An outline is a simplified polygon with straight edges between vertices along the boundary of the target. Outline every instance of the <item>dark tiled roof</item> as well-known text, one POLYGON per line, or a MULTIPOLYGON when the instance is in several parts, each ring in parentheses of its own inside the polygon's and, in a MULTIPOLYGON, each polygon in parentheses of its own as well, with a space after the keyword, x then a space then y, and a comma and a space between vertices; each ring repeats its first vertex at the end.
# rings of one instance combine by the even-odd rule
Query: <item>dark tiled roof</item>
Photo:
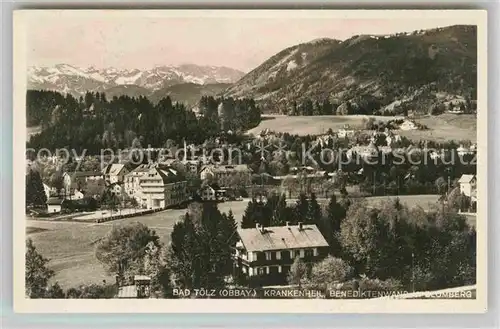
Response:
POLYGON ((48 205, 61 205, 64 200, 59 198, 53 197, 52 197, 48 199, 46 203, 48 205))
POLYGON ((101 172, 87 171, 76 171, 71 174, 71 176, 76 178, 81 177, 102 176, 102 174, 101 172))
POLYGON ((303 225, 302 230, 296 225, 292 226, 270 227, 265 227, 263 233, 257 228, 238 229, 238 233, 244 246, 247 251, 259 251, 276 250, 321 247, 327 247, 328 243, 322 235, 316 225, 303 225))

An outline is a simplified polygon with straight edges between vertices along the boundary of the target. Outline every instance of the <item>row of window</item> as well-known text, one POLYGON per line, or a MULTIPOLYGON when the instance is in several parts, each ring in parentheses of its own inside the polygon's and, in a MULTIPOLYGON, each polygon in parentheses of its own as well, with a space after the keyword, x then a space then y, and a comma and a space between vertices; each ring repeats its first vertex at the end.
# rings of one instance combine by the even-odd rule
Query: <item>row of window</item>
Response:
POLYGON ((284 260, 290 260, 294 259, 298 257, 303 258, 308 258, 319 255, 318 254, 317 248, 308 248, 304 249, 300 249, 286 250, 276 251, 254 252, 249 252, 247 257, 249 261, 263 261, 284 260))
POLYGON ((249 276, 264 275, 283 273, 287 273, 291 270, 289 265, 281 265, 277 266, 272 266, 250 267, 243 266, 241 271, 245 274, 248 274, 249 276))

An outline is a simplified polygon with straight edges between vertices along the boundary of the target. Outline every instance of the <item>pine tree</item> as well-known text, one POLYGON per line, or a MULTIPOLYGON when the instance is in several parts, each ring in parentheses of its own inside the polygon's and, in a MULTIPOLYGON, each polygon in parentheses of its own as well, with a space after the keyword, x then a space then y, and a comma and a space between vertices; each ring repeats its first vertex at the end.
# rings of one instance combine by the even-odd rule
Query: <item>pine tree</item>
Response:
POLYGON ((47 200, 42 180, 38 171, 33 169, 30 169, 26 177, 26 205, 41 206, 45 205, 47 200))
POLYGON ((256 201, 257 200, 253 199, 249 201, 247 206, 242 217, 241 226, 241 228, 245 229, 248 228, 253 228, 256 226, 255 217, 254 217, 256 205, 256 201))
POLYGON ((341 224, 345 216, 346 212, 344 208, 338 203, 335 195, 332 195, 326 210, 326 215, 323 221, 319 227, 323 235, 329 244, 331 253, 338 257, 341 253, 341 247, 339 241, 339 237, 341 224))
POLYGON ((322 214, 321 209, 317 201, 315 193, 312 193, 310 199, 309 201, 308 199, 308 209, 306 219, 305 223, 309 224, 316 224, 320 222, 322 217, 322 214))
POLYGON ((168 256, 168 263, 170 272, 171 272, 174 285, 180 288, 190 288, 199 286, 200 284, 202 273, 202 269, 199 262, 202 256, 199 242, 196 235, 194 223, 188 212, 181 222, 176 223, 171 234, 171 241, 168 256))
POLYGON ((301 193, 296 203, 295 208, 296 218, 298 222, 306 222, 309 210, 309 203, 305 194, 301 193))
POLYGON ((277 199, 276 204, 275 202, 274 207, 272 210, 271 226, 284 226, 288 220, 289 221, 291 220, 287 218, 287 206, 285 193, 281 195, 276 197, 277 199))
POLYGON ((37 252, 32 240, 28 239, 26 242, 25 271, 25 286, 26 296, 30 298, 44 298, 46 295, 49 280, 54 276, 54 272, 47 267, 49 259, 45 258, 37 252))
POLYGON ((232 267, 232 248, 235 244, 237 239, 236 228, 236 223, 231 212, 227 215, 220 213, 215 203, 203 203, 202 212, 197 220, 187 213, 183 220, 175 225, 171 237, 171 243, 169 255, 170 270, 176 286, 183 288, 216 288, 225 286, 225 277, 231 273, 232 267))

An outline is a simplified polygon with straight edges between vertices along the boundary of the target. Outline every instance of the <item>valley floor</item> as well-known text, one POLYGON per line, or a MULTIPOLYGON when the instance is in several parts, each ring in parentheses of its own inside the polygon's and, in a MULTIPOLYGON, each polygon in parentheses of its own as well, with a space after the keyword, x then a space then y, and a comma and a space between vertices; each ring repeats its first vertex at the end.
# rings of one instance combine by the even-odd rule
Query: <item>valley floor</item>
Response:
MULTIPOLYGON (((114 282, 114 277, 107 274, 102 266, 94 255, 95 246, 109 231, 114 225, 124 225, 136 222, 140 222, 155 230, 163 243, 168 243, 174 225, 186 211, 185 209, 171 209, 155 213, 103 223, 73 222, 56 222, 26 219, 26 235, 33 240, 38 252, 50 259, 49 267, 57 273, 53 280, 58 282, 62 287, 67 288, 78 286, 83 284, 100 283, 104 280, 108 282, 114 282)), ((399 196, 401 202, 411 206, 418 205, 426 209, 437 202, 438 196, 434 195, 417 195, 415 196, 399 196)), ((219 203, 219 208, 223 213, 232 210, 236 220, 240 221, 249 200, 219 203)), ((377 205, 382 201, 394 197, 372 197, 366 198, 369 204, 377 205)), ((475 222, 475 216, 468 216, 471 223, 475 222)), ((318 201, 327 202, 327 199, 318 201)))

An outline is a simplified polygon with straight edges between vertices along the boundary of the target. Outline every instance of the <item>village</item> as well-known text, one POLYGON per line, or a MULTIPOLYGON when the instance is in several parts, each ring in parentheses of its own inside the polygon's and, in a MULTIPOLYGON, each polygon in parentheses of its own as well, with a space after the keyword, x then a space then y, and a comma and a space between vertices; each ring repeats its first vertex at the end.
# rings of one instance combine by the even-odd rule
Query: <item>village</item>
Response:
MULTIPOLYGON (((229 158, 225 165, 200 153, 201 145, 197 146, 184 144, 180 150, 181 158, 161 156, 163 148, 147 148, 139 151, 146 153, 155 152, 161 155, 154 161, 137 165, 130 165, 130 153, 125 152, 113 163, 103 165, 102 170, 63 172, 58 168, 60 178, 51 180, 58 186, 49 186, 50 182, 43 184, 47 204, 46 212, 41 211, 40 215, 57 216, 85 210, 87 206, 97 208, 98 201, 102 201, 103 196, 112 196, 101 205, 102 211, 86 212, 80 217, 87 220, 93 218, 98 222, 110 218, 118 218, 142 214, 146 210, 158 210, 186 206, 189 201, 197 197, 204 201, 234 201, 272 193, 296 195, 303 186, 307 186, 307 192, 324 193, 325 189, 332 189, 339 186, 340 177, 354 174, 363 175, 363 167, 354 173, 345 171, 351 161, 361 161, 355 157, 365 160, 375 156, 409 152, 407 147, 402 147, 401 136, 386 128, 381 132, 376 131, 360 139, 358 131, 347 125, 335 132, 317 136, 310 145, 323 148, 334 147, 337 141, 347 141, 345 152, 347 159, 344 168, 338 167, 331 171, 323 170, 318 166, 305 165, 290 167, 287 173, 279 172, 274 174, 261 170, 255 172, 249 164, 233 164, 234 159, 229 158), (361 140, 368 144, 350 146, 349 140, 357 141, 361 140), (188 180, 195 185, 188 189, 188 180)), ((282 135, 266 130, 253 139, 249 139, 245 144, 236 144, 232 145, 216 140, 214 147, 231 151, 239 147, 248 148, 252 146, 279 142, 282 135)), ((472 174, 464 174, 456 179, 461 193, 475 203, 476 197, 474 186, 471 182, 476 177, 472 174)), ((458 157, 473 157, 476 153, 476 145, 469 142, 468 145, 459 144, 454 151, 458 157)), ((436 161, 452 150, 442 150, 422 148, 420 152, 426 152, 431 160, 436 161)), ((39 162, 55 167, 60 166, 62 159, 56 156, 42 158, 39 162)), ((404 130, 420 129, 412 120, 402 120, 399 129, 404 130)), ((78 159, 80 166, 85 166, 85 161, 98 161, 99 156, 89 156, 78 159)), ((411 173, 402 173, 403 180, 411 178, 411 173)), ((261 156, 259 167, 266 162, 266 158, 261 156)), ((178 150, 167 150, 169 154, 179 154, 178 150)), ((288 151, 279 148, 271 154, 288 151)))

